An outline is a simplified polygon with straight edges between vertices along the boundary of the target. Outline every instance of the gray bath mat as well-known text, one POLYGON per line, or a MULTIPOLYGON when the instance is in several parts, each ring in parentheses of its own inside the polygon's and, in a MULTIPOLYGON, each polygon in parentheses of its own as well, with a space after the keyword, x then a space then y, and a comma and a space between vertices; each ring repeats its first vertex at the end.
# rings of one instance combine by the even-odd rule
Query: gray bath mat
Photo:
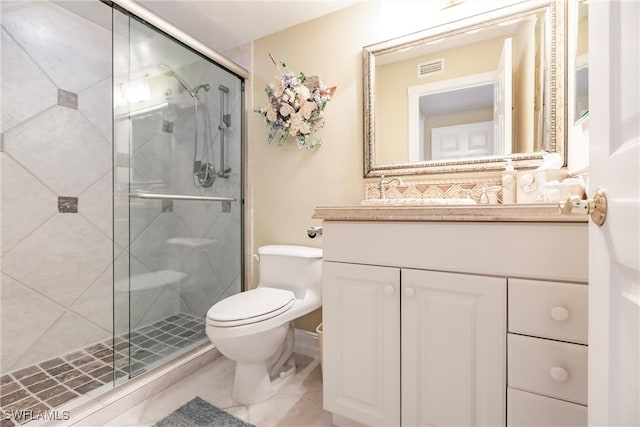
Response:
POLYGON ((155 424, 154 427, 255 427, 254 425, 247 423, 232 415, 214 406, 198 397, 196 397, 155 424))

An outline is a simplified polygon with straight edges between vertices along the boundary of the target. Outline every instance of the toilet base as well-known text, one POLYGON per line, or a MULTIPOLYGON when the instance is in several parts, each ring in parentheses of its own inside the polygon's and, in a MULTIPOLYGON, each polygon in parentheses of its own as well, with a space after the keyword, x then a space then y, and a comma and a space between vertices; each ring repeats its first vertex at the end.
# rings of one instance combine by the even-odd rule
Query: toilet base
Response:
POLYGON ((294 375, 296 370, 293 357, 290 357, 284 365, 279 375, 272 380, 269 375, 266 363, 236 363, 235 375, 232 394, 232 398, 236 401, 243 404, 253 404, 261 402, 268 399, 289 382, 294 375))

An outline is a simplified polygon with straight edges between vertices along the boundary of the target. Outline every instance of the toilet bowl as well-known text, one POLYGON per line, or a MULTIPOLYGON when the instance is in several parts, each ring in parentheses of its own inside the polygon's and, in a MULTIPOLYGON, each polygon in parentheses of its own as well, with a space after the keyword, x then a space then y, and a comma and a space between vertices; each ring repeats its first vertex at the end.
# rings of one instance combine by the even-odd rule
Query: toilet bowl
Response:
POLYGON ((292 355, 294 342, 293 320, 316 309, 321 306, 321 279, 322 249, 301 246, 280 245, 269 245, 258 248, 259 266, 259 283, 256 289, 233 295, 215 304, 207 311, 206 332, 211 341, 222 354, 236 363, 232 398, 241 404, 252 404, 268 399, 295 374, 295 366, 292 355))

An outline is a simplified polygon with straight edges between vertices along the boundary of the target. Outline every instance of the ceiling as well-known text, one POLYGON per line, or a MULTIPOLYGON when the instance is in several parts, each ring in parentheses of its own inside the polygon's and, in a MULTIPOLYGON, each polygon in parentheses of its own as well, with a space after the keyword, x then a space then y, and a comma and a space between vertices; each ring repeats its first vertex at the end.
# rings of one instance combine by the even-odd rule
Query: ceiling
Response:
POLYGON ((136 0, 141 5, 216 51, 222 52, 287 28, 346 7, 363 0, 180 0, 136 0))

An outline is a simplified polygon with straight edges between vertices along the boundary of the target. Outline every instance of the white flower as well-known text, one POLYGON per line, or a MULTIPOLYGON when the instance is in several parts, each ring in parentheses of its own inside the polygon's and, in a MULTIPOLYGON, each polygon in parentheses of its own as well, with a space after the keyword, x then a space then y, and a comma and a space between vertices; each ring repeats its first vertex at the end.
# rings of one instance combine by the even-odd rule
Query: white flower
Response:
POLYGON ((309 133, 310 129, 309 124, 305 121, 300 113, 296 113, 296 114, 292 116, 290 120, 291 126, 289 130, 289 136, 295 136, 299 133, 304 135, 309 133))
POLYGON ((269 84, 269 86, 272 91, 274 96, 279 97, 281 96, 284 90, 284 87, 282 82, 280 79, 276 79, 269 84))
POLYGON ((317 108, 317 104, 312 101, 308 101, 310 102, 305 102, 301 107, 300 111, 301 111, 305 119, 310 119, 311 115, 316 108, 317 108))
POLYGON ((305 100, 309 99, 310 97, 310 93, 309 89, 306 86, 302 85, 295 88, 295 91, 298 95, 300 99, 305 100))
POLYGON ((295 112, 294 108, 290 105, 286 103, 283 103, 280 108, 280 115, 283 115, 281 116, 286 117, 294 113, 296 113, 295 112))
POLYGON ((275 109, 271 107, 267 110, 266 115, 266 117, 269 122, 275 122, 277 119, 277 114, 275 109))

